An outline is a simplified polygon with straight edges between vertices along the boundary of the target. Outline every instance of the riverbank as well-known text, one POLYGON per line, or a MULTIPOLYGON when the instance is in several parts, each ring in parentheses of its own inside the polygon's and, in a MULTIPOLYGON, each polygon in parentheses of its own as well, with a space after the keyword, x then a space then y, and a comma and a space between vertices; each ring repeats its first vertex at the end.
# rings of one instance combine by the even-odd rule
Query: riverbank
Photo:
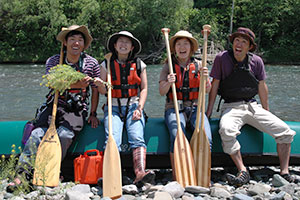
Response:
MULTIPOLYGON (((300 183, 289 183, 279 175, 279 168, 272 166, 270 167, 249 167, 251 178, 250 182, 240 187, 235 187, 228 185, 225 176, 226 173, 236 174, 235 168, 224 168, 220 167, 216 168, 212 168, 212 178, 211 176, 212 185, 210 188, 206 188, 198 186, 189 186, 185 188, 181 187, 177 182, 172 180, 172 171, 169 169, 155 169, 156 177, 154 184, 147 184, 139 187, 132 184, 134 177, 132 170, 127 171, 123 171, 123 196, 119 199, 126 200, 143 200, 141 199, 170 200, 174 199, 179 200, 194 200, 211 199, 215 200, 220 199, 248 200, 260 199, 258 200, 270 199, 274 200, 289 199, 300 199, 300 183)), ((58 187, 53 188, 43 187, 35 187, 33 191, 27 194, 23 194, 16 196, 11 193, 6 193, 7 180, 3 180, 0 189, 0 199, 23 200, 27 199, 36 200, 56 200, 60 199, 77 200, 107 200, 110 198, 102 198, 102 185, 96 185, 76 184, 73 182, 61 182, 58 187)), ((300 178, 300 167, 290 167, 290 172, 295 174, 296 178, 300 178)))

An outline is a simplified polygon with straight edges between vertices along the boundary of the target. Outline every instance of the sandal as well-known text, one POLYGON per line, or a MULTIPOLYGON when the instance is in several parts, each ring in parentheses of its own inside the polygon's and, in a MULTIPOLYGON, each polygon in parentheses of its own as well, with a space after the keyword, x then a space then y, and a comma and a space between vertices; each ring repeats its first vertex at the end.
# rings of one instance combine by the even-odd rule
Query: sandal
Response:
POLYGON ((248 171, 239 171, 236 176, 233 175, 228 173, 227 175, 226 173, 226 178, 229 184, 235 186, 239 187, 249 182, 250 180, 250 175, 248 171))
POLYGON ((286 174, 279 175, 282 177, 290 183, 298 183, 299 181, 299 179, 298 179, 294 176, 288 173, 286 174))

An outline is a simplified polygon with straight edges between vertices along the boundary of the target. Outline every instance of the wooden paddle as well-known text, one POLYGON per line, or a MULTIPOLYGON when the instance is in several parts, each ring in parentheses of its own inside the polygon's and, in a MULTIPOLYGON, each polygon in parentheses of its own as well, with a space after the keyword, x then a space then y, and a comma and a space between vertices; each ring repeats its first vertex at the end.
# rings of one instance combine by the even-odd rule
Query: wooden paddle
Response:
MULTIPOLYGON (((61 144, 57 132, 55 124, 59 92, 60 91, 56 91, 53 104, 52 116, 50 125, 43 138, 39 146, 37 151, 34 169, 33 182, 34 185, 46 186, 50 187, 54 187, 58 186, 59 182, 59 178, 61 165, 62 153, 61 144)), ((63 43, 62 45, 60 55, 60 59, 59 64, 63 64, 63 43)))
MULTIPOLYGON (((200 81, 198 101, 197 112, 196 124, 195 129, 193 135, 191 139, 191 146, 193 153, 196 171, 197 179, 197 185, 204 187, 209 187, 210 183, 211 173, 211 157, 210 144, 205 132, 204 124, 205 102, 205 97, 206 81, 207 77, 204 77, 203 73, 201 73, 201 77, 200 81), (201 108, 201 127, 199 130, 200 112, 201 108)), ((204 25, 203 28, 204 41, 203 50, 202 66, 205 67, 207 58, 207 37, 210 30, 210 25, 204 25)))
MULTIPOLYGON (((196 176, 193 157, 191 149, 188 141, 185 136, 181 127, 178 107, 176 89, 175 83, 172 83, 172 91, 175 110, 176 115, 177 127, 178 128, 177 133, 174 144, 174 159, 175 169, 176 181, 180 183, 183 187, 189 186, 196 185, 196 176)), ((171 73, 173 73, 172 61, 171 56, 169 42, 169 37, 168 35, 170 31, 171 30, 167 28, 163 28, 162 31, 164 35, 165 39, 166 46, 168 59, 169 71, 171 73)))
MULTIPOLYGON (((120 155, 115 141, 112 134, 112 104, 111 87, 108 87, 108 125, 109 133, 107 142, 104 154, 103 167, 103 197, 109 197, 112 199, 116 199, 122 196, 122 181, 121 168, 120 155)), ((109 53, 105 55, 105 59, 107 60, 107 81, 110 86, 111 84, 110 59, 112 54, 112 53, 109 53)))

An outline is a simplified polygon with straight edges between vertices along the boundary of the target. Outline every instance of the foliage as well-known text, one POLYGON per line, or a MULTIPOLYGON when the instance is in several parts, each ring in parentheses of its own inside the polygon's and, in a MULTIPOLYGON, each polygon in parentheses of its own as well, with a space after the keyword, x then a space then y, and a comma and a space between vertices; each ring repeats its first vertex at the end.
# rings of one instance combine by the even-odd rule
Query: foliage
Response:
MULTIPOLYGON (((31 184, 26 178, 24 173, 20 174, 17 174, 16 168, 18 167, 18 156, 22 151, 21 147, 17 147, 19 148, 17 150, 15 145, 12 145, 11 155, 7 158, 3 155, 1 156, 0 161, 0 170, 1 168, 0 175, 0 180, 4 180, 13 181, 15 177, 18 177, 22 182, 23 183, 16 187, 18 188, 13 192, 16 194, 25 193, 30 191, 31 189, 31 184)), ((32 168, 34 162, 34 158, 33 157, 32 162, 29 162, 32 168)), ((21 166, 26 169, 24 170, 30 171, 26 165, 25 166, 21 166)))
POLYGON ((58 65, 50 69, 48 74, 44 75, 43 74, 43 79, 41 84, 39 85, 44 85, 53 89, 60 92, 60 94, 63 94, 65 90, 70 89, 71 84, 75 83, 85 77, 85 74, 82 73, 77 71, 73 68, 71 66, 67 65, 63 64, 65 65, 58 65))
POLYGON ((234 2, 233 31, 240 26, 245 26, 253 29, 257 37, 258 51, 267 61, 300 63, 299 38, 300 31, 298 25, 300 21, 299 12, 300 5, 299 0, 198 0, 175 0, 169 1, 159 0, 58 0, 0 0, 0 62, 45 62, 46 59, 59 51, 59 46, 56 37, 61 28, 74 24, 80 24, 87 25, 94 39, 90 48, 85 51, 99 60, 103 59, 106 49, 106 43, 109 36, 114 33, 123 30, 128 30, 141 41, 143 47, 141 55, 147 63, 158 63, 164 48, 164 44, 160 28, 167 27, 171 29, 171 36, 181 29, 191 31, 201 44, 202 37, 201 32, 203 24, 211 24, 212 32, 209 39, 223 48, 227 48, 227 37, 229 32, 232 3, 234 2))

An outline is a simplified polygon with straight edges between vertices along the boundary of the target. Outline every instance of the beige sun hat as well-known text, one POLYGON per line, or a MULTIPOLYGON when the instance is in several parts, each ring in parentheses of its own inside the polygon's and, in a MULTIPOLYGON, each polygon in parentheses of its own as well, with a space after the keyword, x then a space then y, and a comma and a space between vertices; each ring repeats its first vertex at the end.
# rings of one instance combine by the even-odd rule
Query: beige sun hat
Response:
POLYGON ((110 36, 107 42, 107 49, 112 52, 114 51, 114 45, 119 37, 122 36, 128 37, 132 42, 133 47, 134 45, 133 53, 134 55, 139 54, 142 48, 141 45, 140 41, 132 35, 133 34, 127 31, 121 31, 116 33, 115 33, 110 36))
POLYGON ((57 36, 57 40, 63 42, 64 42, 66 36, 69 32, 74 31, 78 31, 82 33, 85 37, 85 42, 84 49, 87 49, 90 45, 93 39, 89 32, 87 27, 83 25, 79 26, 80 25, 71 25, 70 27, 66 28, 62 28, 62 30, 57 36))
POLYGON ((177 38, 187 38, 191 41, 192 45, 191 52, 192 54, 196 52, 198 48, 199 44, 198 46, 198 42, 192 35, 192 34, 187 31, 183 30, 179 30, 181 31, 178 31, 175 35, 171 37, 170 42, 170 47, 171 53, 174 53, 175 51, 175 42, 177 38))

